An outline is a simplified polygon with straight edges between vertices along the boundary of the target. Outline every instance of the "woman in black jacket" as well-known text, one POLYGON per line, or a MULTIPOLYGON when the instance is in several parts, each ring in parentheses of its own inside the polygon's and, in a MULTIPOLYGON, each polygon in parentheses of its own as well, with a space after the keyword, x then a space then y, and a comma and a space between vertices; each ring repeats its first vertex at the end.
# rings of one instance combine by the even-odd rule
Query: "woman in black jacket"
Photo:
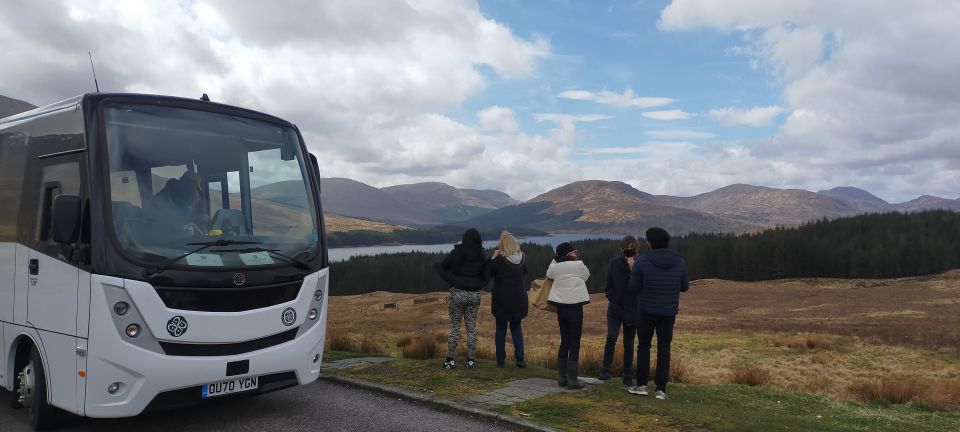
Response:
POLYGON ((487 262, 479 232, 471 227, 463 235, 462 242, 454 246, 454 248, 437 267, 438 273, 451 285, 447 301, 450 320, 450 330, 448 338, 448 354, 443 366, 448 369, 454 368, 454 355, 459 342, 461 319, 465 322, 467 333, 467 347, 468 351, 466 365, 469 369, 475 367, 476 335, 476 320, 480 305, 480 291, 487 283, 485 268, 487 262))
POLYGON ((491 310, 496 320, 496 332, 495 341, 497 366, 503 368, 506 358, 505 344, 508 325, 515 350, 516 365, 521 368, 525 367, 523 337, 521 325, 521 321, 528 313, 527 285, 523 283, 527 269, 523 254, 515 238, 507 231, 502 231, 497 248, 487 266, 487 277, 493 279, 491 310))

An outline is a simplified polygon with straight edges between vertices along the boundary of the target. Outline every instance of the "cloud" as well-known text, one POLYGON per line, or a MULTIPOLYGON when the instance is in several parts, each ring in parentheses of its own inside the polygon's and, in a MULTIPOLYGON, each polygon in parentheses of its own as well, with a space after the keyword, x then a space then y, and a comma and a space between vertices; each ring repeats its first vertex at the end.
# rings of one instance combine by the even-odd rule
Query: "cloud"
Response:
POLYGON ((653 138, 669 140, 672 139, 684 139, 688 140, 707 139, 715 137, 715 134, 709 132, 686 130, 653 130, 651 131, 645 131, 644 134, 653 138))
MULTIPOLYGON (((890 201, 905 201, 923 193, 952 197, 957 195, 955 184, 960 177, 960 147, 956 144, 960 133, 959 86, 952 85, 960 68, 960 52, 950 41, 956 40, 956 22, 960 21, 960 3, 923 0, 913 2, 800 0, 785 2, 758 0, 733 0, 718 2, 703 0, 675 0, 662 10, 658 27, 666 32, 708 28, 740 35, 742 43, 728 49, 730 53, 747 56, 756 68, 767 72, 782 89, 783 109, 789 113, 773 138, 744 146, 750 157, 763 161, 792 185, 813 189, 825 185, 860 184, 890 201)), ((709 116, 716 119, 744 119, 747 112, 720 110, 709 116)), ((741 179, 758 183, 764 176, 745 170, 741 179)))
POLYGON ((636 97, 635 92, 631 89, 626 89, 623 94, 607 91, 594 92, 582 90, 573 90, 561 92, 558 97, 566 99, 588 101, 620 107, 630 107, 649 108, 667 105, 675 102, 675 99, 660 97, 636 97))
POLYGON ((675 110, 655 111, 645 112, 641 113, 642 116, 650 119, 666 121, 681 120, 689 119, 695 116, 696 114, 683 111, 679 109, 673 109, 675 110))
POLYGON ((777 106, 768 106, 766 107, 756 107, 748 109, 743 109, 732 107, 714 109, 710 110, 707 114, 710 118, 726 126, 733 126, 740 125, 754 127, 762 127, 769 126, 776 117, 785 112, 784 108, 777 106))
POLYGON ((545 121, 559 123, 593 122, 610 119, 611 117, 607 115, 597 114, 576 115, 555 113, 539 113, 534 116, 536 121, 541 122, 545 121))
POLYGON ((282 4, 213 0, 178 2, 53 1, 18 3, 6 2, 0 17, 0 40, 4 40, 6 61, 0 71, 4 95, 43 105, 93 89, 86 52, 93 51, 101 90, 168 94, 196 98, 206 92, 215 101, 261 110, 295 122, 300 127, 311 150, 320 157, 323 176, 342 175, 378 186, 417 181, 444 181, 463 187, 501 187, 512 194, 534 194, 578 171, 564 159, 575 145, 576 127, 562 123, 542 134, 519 134, 515 117, 502 109, 479 112, 476 127, 453 120, 446 113, 483 91, 490 82, 534 77, 542 60, 552 54, 549 40, 540 36, 520 37, 504 24, 484 15, 474 0, 417 0, 409 1, 337 0, 323 1, 291 0, 282 4), (526 166, 530 157, 538 158, 536 176, 530 176, 526 166))
POLYGON ((676 141, 647 141, 639 143, 635 146, 617 147, 602 147, 589 149, 587 153, 601 155, 645 154, 660 157, 669 154, 688 154, 692 151, 699 149, 698 145, 690 142, 676 141))
POLYGON ((479 111, 477 114, 481 130, 498 130, 507 133, 517 132, 518 126, 514 110, 505 107, 497 106, 492 106, 479 111))

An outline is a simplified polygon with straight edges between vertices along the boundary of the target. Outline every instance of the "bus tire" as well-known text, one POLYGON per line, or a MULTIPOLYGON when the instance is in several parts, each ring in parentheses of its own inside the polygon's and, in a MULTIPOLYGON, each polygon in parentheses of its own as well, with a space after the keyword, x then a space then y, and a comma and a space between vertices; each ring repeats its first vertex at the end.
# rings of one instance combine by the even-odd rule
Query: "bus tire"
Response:
POLYGON ((38 431, 50 429, 59 425, 62 418, 62 411, 48 404, 47 400, 46 375, 41 357, 35 347, 31 347, 30 356, 27 362, 17 375, 18 389, 13 398, 22 400, 21 404, 26 408, 33 428, 38 431))

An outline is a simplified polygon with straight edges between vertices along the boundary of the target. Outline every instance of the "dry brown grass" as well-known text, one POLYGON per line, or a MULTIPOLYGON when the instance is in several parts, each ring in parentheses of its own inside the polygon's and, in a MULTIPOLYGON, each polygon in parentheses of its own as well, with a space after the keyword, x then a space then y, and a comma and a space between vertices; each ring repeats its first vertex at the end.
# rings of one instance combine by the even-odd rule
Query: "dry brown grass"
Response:
POLYGON ((867 402, 874 401, 886 401, 897 404, 901 404, 913 401, 918 401, 922 399, 923 389, 921 383, 917 379, 901 377, 899 378, 882 378, 863 381, 855 385, 851 389, 852 392, 860 396, 862 400, 867 402))
POLYGON ((949 411, 956 411, 960 410, 960 380, 944 380, 933 383, 927 387, 924 393, 923 400, 938 410, 949 411))
MULTIPOLYGON (((475 349, 475 359, 480 359, 495 360, 495 348, 492 342, 482 339, 481 340, 478 335, 478 340, 475 349)), ((456 353, 457 357, 467 358, 467 348, 465 334, 460 340, 456 353)), ((445 352, 447 344, 445 339, 443 345, 445 352)))
POLYGON ((372 354, 386 354, 385 348, 381 342, 371 334, 364 334, 360 339, 357 345, 358 352, 372 354))
POLYGON ((413 343, 413 338, 410 336, 404 336, 398 340, 395 347, 402 348, 409 346, 413 343))
POLYGON ((327 348, 332 350, 339 351, 351 352, 355 351, 356 347, 353 336, 340 332, 331 332, 326 335, 326 340, 327 348))
POLYGON ((780 333, 776 333, 767 337, 769 343, 775 347, 786 347, 794 349, 809 349, 832 350, 836 345, 834 338, 820 334, 798 334, 792 335, 780 333))
POLYGON ((851 394, 864 402, 885 401, 896 404, 902 404, 911 402, 924 404, 936 409, 946 411, 953 411, 960 410, 960 380, 944 380, 934 381, 913 376, 898 376, 900 377, 882 378, 862 381, 850 387, 851 394))
POLYGON ((381 341, 371 334, 364 334, 360 336, 343 332, 332 332, 326 336, 326 347, 331 350, 349 352, 373 354, 386 354, 388 353, 381 341))
MULTIPOLYGON (((918 400, 938 409, 960 410, 960 313, 960 270, 932 277, 858 281, 830 279, 741 283, 725 281, 698 281, 682 298, 673 344, 672 381, 706 384, 730 384, 735 366, 748 364, 767 372, 766 387, 784 391, 813 392, 844 399, 863 400, 862 383, 907 370, 926 389, 918 400)), ((414 303, 425 295, 380 293, 330 298, 329 346, 337 345, 338 333, 352 335, 354 345, 371 328, 382 329, 377 335, 397 355, 434 358, 445 357, 449 321, 445 302, 414 303), (421 339, 435 341, 427 354, 414 354, 412 347, 421 339), (380 312, 383 303, 399 302, 400 311, 380 312), (409 337, 412 345, 395 348, 393 344, 409 337)), ((559 335, 555 314, 532 308, 523 325, 527 363, 555 369, 559 335)), ((590 376, 599 373, 606 330, 605 310, 607 303, 602 294, 594 294, 584 310, 584 325, 581 352, 581 375, 590 376)), ((478 318, 479 358, 493 358, 494 320, 490 313, 489 294, 485 293, 478 318)), ((614 377, 622 376, 622 346, 619 340, 614 358, 614 377)), ((461 338, 460 356, 464 356, 465 338, 461 338)), ((512 359, 512 345, 507 343, 508 358, 512 359)))
POLYGON ((827 351, 816 351, 811 357, 811 362, 815 364, 824 365, 828 364, 832 360, 833 356, 827 351))
POLYGON ((401 353, 404 358, 422 360, 438 358, 441 354, 440 344, 435 338, 425 337, 417 337, 408 345, 401 348, 401 353))
POLYGON ((736 366, 731 371, 731 383, 736 384, 741 384, 751 386, 765 386, 770 382, 771 376, 770 372, 768 370, 754 366, 736 366))

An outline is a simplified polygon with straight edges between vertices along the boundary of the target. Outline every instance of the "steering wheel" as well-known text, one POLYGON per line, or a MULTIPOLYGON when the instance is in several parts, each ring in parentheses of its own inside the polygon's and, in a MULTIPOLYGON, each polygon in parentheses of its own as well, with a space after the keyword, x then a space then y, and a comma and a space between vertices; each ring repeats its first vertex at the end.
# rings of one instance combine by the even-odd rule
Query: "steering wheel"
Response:
POLYGON ((193 236, 201 236, 205 234, 205 231, 195 224, 196 223, 189 222, 183 227, 183 230, 187 232, 193 236))

